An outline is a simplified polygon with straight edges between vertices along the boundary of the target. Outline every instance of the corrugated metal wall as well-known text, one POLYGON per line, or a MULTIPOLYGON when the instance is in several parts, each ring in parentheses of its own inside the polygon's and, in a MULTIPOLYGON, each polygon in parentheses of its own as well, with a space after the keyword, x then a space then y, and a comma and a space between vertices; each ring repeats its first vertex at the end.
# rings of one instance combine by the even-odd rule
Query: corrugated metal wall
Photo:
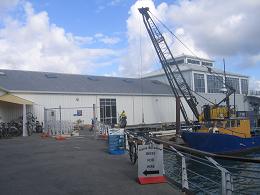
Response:
MULTIPOLYGON (((73 116, 77 109, 75 108, 79 107, 92 107, 95 103, 97 107, 97 115, 98 119, 100 118, 99 101, 100 98, 115 98, 117 107, 117 116, 124 110, 126 111, 128 119, 128 124, 138 124, 142 123, 142 113, 144 113, 144 123, 170 122, 175 121, 175 100, 173 97, 165 96, 141 96, 105 95, 75 95, 53 94, 23 94, 17 93, 13 95, 29 100, 35 103, 34 104, 31 111, 35 114, 40 122, 44 121, 44 108, 65 107, 75 107, 74 110, 67 111, 66 115, 63 114, 63 117, 65 117, 69 120, 76 120, 80 118, 77 116, 73 116)), ((93 116, 91 108, 86 110, 88 116, 84 115, 83 121, 90 121, 93 116)), ((192 113, 188 111, 190 119, 193 119, 192 113)), ((188 108, 186 104, 187 110, 188 108)))
POLYGON ((10 122, 11 120, 18 119, 18 117, 22 116, 22 105, 14 104, 6 102, 0 101, 0 122, 10 122))

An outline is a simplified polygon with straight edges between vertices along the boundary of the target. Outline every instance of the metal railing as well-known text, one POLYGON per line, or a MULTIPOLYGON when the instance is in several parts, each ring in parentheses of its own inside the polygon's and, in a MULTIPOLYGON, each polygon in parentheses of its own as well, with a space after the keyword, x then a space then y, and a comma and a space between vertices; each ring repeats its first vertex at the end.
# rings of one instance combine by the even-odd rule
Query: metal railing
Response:
POLYGON ((155 138, 149 138, 153 141, 164 145, 164 161, 165 173, 169 180, 178 186, 184 191, 199 194, 220 194, 224 195, 239 194, 260 194, 260 158, 255 159, 249 158, 214 154, 197 150, 180 145, 171 143, 155 138))
POLYGON ((220 194, 224 195, 237 194, 260 194, 260 159, 243 158, 223 155, 217 155, 209 153, 195 155, 188 152, 189 148, 185 147, 187 152, 178 150, 172 146, 168 146, 164 153, 166 174, 177 183, 178 183, 184 191, 188 190, 198 194, 220 194))
POLYGON ((166 175, 172 179, 181 186, 183 191, 189 191, 193 192, 197 194, 216 194, 231 195, 233 192, 233 185, 231 173, 212 158, 210 157, 202 158, 192 155, 178 151, 173 146, 164 151, 166 151, 165 158, 166 156, 165 163, 166 175), (176 160, 169 159, 169 155, 172 159, 174 155, 176 160))
POLYGON ((249 93, 251 95, 260 95, 260 91, 258 90, 250 90, 249 93))

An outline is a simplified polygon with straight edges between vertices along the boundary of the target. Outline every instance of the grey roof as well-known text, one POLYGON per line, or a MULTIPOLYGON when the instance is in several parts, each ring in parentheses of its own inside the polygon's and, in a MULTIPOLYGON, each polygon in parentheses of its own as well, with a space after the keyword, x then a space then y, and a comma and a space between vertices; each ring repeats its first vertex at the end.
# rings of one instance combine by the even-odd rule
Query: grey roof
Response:
POLYGON ((116 94, 149 94, 156 95, 154 94, 168 95, 172 93, 169 86, 158 81, 152 81, 152 80, 128 78, 116 77, 94 76, 87 75, 67 74, 58 73, 38 72, 31 71, 11 70, 0 69, 0 88, 7 91, 12 92, 33 92, 70 93, 79 93, 116 94))

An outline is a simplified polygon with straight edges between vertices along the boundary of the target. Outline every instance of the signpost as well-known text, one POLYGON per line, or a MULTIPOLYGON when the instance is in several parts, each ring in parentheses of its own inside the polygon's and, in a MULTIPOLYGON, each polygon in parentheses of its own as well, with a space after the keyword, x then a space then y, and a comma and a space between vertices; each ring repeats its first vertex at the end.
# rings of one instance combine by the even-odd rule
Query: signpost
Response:
POLYGON ((166 178, 164 176, 163 154, 163 145, 161 144, 151 144, 149 145, 139 145, 138 148, 138 179, 140 184, 163 183, 166 182, 166 178))

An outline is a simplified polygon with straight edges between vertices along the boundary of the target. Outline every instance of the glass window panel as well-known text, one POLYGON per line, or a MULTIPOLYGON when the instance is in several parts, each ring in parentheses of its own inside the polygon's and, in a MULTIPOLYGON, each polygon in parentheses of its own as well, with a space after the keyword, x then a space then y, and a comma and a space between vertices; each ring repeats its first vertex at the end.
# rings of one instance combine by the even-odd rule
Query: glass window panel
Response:
POLYGON ((213 63, 209 62, 206 62, 202 61, 202 65, 209 66, 213 66, 213 63))
POLYGON ((112 118, 112 124, 117 124, 117 118, 112 118))
POLYGON ((111 106, 106 106, 105 111, 106 109, 105 114, 106 112, 106 117, 111 117, 111 106))
POLYGON ((110 122, 112 122, 111 118, 106 118, 105 121, 106 124, 113 124, 110 122))
POLYGON ((117 115, 116 110, 116 106, 112 106, 112 117, 116 117, 116 113, 117 115))
POLYGON ((197 60, 187 59, 187 62, 190 64, 200 64, 200 61, 197 60))
POLYGON ((101 122, 103 122, 107 124, 116 124, 117 122, 116 104, 116 99, 112 99, 108 98, 106 99, 100 99, 100 118, 101 122))
POLYGON ((239 80, 240 79, 236 78, 227 77, 226 79, 227 85, 228 85, 234 88, 235 89, 237 94, 241 93, 240 92, 239 80))
POLYGON ((180 60, 177 60, 176 63, 179 64, 184 64, 184 59, 180 60))
POLYGON ((201 74, 194 73, 194 80, 195 90, 196 92, 200 92, 205 93, 205 85, 204 76, 205 75, 201 74))
POLYGON ((247 96, 248 92, 248 80, 246 79, 241 79, 241 90, 242 94, 246 94, 247 96))
POLYGON ((102 107, 100 107, 100 118, 104 118, 104 108, 102 107))
POLYGON ((224 88, 223 87, 223 78, 222 76, 208 75, 207 76, 207 89, 208 93, 220 93, 220 89, 224 88))

